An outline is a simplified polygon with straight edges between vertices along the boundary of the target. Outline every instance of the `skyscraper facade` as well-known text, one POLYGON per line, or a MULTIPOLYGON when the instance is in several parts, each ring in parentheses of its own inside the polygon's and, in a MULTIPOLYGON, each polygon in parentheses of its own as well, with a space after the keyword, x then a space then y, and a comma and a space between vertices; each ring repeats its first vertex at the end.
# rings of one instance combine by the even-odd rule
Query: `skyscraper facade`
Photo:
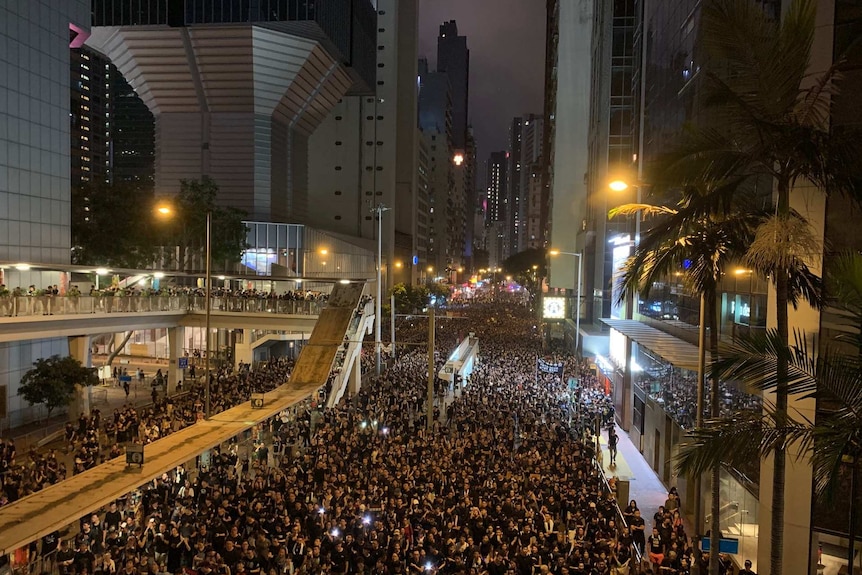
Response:
POLYGON ((487 197, 486 222, 486 226, 490 226, 491 223, 506 220, 506 195, 507 177, 509 164, 507 152, 503 151, 497 152, 492 152, 486 162, 486 191, 487 197))
POLYGON ((513 119, 510 127, 508 155, 509 159, 506 200, 508 245, 507 257, 525 250, 533 244, 544 243, 538 219, 541 215, 540 203, 542 186, 541 177, 541 163, 544 141, 544 119, 535 113, 513 119), (531 202, 535 205, 536 221, 532 230, 528 230, 528 213, 531 202), (538 177, 538 182, 532 182, 533 194, 538 194, 532 202, 530 197, 531 185, 534 175, 538 177))
MULTIPOLYGON (((89 30, 90 2, 86 0, 55 2, 24 0, 8 0, 0 4, 0 41, 4 47, 0 52, 0 206, 0 261, 69 264, 71 239, 70 90, 70 48, 83 41, 89 30)), ((0 344, 0 417, 8 427, 31 421, 36 410, 28 407, 17 392, 19 381, 36 359, 57 355, 69 355, 69 340, 65 337, 0 344)), ((59 274, 34 271, 21 267, 0 270, 0 282, 11 288, 33 284, 40 288, 59 283, 59 274)))
POLYGON ((244 210, 253 221, 307 221, 310 201, 308 182, 308 138, 340 99, 349 93, 374 95, 376 86, 376 58, 377 14, 370 0, 351 0, 349 20, 334 17, 342 8, 342 1, 328 0, 300 5, 276 0, 202 3, 198 2, 149 3, 135 6, 121 0, 96 0, 93 4, 93 33, 87 44, 109 57, 153 112, 156 124, 155 186, 163 195, 178 192, 180 180, 210 176, 220 187, 219 203, 244 210))
POLYGON ((418 142, 417 137, 417 41, 418 11, 416 1, 379 0, 377 4, 377 66, 375 71, 374 94, 347 94, 338 101, 309 139, 309 189, 327 200, 309 205, 307 221, 310 225, 356 238, 360 241, 376 243, 378 228, 373 207, 381 203, 391 209, 383 213, 382 227, 383 277, 387 284, 416 281, 421 267, 412 263, 418 252, 420 200, 417 195, 418 142))
POLYGON ((459 35, 456 21, 452 20, 440 24, 437 42, 437 71, 446 73, 450 81, 452 97, 452 136, 454 149, 466 150, 467 146, 469 119, 469 72, 470 54, 467 44, 467 37, 459 35))
POLYGON ((457 237, 456 185, 453 160, 455 153, 452 142, 452 101, 450 79, 446 73, 429 71, 428 61, 423 59, 419 63, 419 125, 427 145, 429 161, 428 194, 429 221, 428 226, 428 263, 426 267, 427 277, 436 277, 445 273, 445 269, 453 263, 457 248, 455 244, 457 237))
MULTIPOLYGON (((546 53, 550 59, 546 66, 546 118, 551 125, 550 149, 546 151, 549 159, 545 163, 550 199, 550 246, 561 251, 577 252, 583 249, 584 238, 581 234, 582 226, 577 224, 587 218, 587 189, 585 177, 588 171, 590 106, 590 90, 593 73, 591 65, 592 59, 592 35, 595 0, 549 0, 547 7, 548 19, 546 40, 548 44, 546 53)), ((553 288, 576 290, 577 257, 554 257, 549 262, 549 285, 553 288)), ((592 271, 585 267, 585 274, 592 271)))
POLYGON ((93 183, 126 182, 139 189, 152 190, 154 179, 154 117, 134 90, 108 58, 85 45, 71 50, 71 106, 70 111, 71 133, 71 175, 73 187, 93 183))

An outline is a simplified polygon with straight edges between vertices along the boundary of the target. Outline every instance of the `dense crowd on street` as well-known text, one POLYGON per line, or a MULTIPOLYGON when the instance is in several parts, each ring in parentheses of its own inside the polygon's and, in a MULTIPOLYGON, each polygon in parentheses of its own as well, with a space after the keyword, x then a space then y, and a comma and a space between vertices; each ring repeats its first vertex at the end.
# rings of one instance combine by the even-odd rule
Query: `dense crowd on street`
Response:
MULTIPOLYGON (((431 426, 426 419, 427 354, 421 349, 400 353, 397 361, 379 377, 365 382, 360 394, 327 411, 307 406, 253 430, 249 437, 218 448, 195 469, 178 468, 96 514, 82 518, 78 533, 62 542, 56 533, 43 540, 39 553, 50 556, 61 575, 123 574, 256 575, 450 573, 505 575, 617 575, 627 572, 641 552, 652 561, 654 572, 687 575, 690 546, 678 517, 679 500, 670 494, 667 505, 652 517, 656 529, 650 537, 635 501, 627 508, 624 525, 613 492, 596 463, 596 436, 613 417, 610 402, 594 378, 572 357, 559 357, 567 373, 581 373, 579 402, 558 374, 543 374, 535 368, 542 351, 534 319, 525 307, 477 304, 467 311, 468 320, 443 320, 437 327, 437 370, 460 337, 474 331, 480 339, 480 363, 460 387, 437 381, 431 426)), ((277 363, 252 372, 219 374, 213 407, 220 410, 281 379, 290 365, 277 363)), ((420 341, 428 321, 418 317, 406 319, 398 329, 403 341, 420 341)), ((137 430, 161 428, 168 408, 154 407, 152 413, 136 415, 137 430)), ((192 407, 202 396, 191 392, 192 407)))
MULTIPOLYGON (((33 448, 25 454, 17 454, 13 439, 0 440, 0 488, 0 505, 10 503, 66 478, 69 473, 77 474, 124 453, 122 446, 128 442, 149 443, 193 424, 201 418, 205 407, 205 394, 203 380, 187 383, 187 391, 175 396, 153 393, 153 404, 138 408, 129 404, 115 410, 111 416, 105 416, 96 408, 89 416, 82 414, 75 425, 70 422, 66 424, 62 440, 64 453, 71 454, 71 469, 63 462, 65 458, 55 449, 40 451, 33 448)), ((214 414, 250 399, 251 393, 269 391, 288 380, 293 361, 282 358, 270 360, 254 372, 242 363, 236 371, 229 366, 222 367, 214 372, 211 395, 211 409, 214 414)))

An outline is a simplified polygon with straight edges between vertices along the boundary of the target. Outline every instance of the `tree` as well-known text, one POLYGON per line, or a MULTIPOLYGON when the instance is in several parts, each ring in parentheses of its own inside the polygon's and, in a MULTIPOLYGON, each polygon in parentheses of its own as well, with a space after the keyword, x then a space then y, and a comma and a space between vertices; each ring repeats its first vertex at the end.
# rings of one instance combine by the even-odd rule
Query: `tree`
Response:
POLYGON ((103 183, 89 182, 72 189, 71 229, 72 233, 72 263, 82 265, 111 266, 133 268, 145 267, 152 262, 155 256, 152 229, 147 223, 151 218, 152 193, 141 189, 128 182, 103 183))
POLYGON ((46 359, 41 358, 34 362, 34 366, 22 377, 18 392, 31 406, 40 403, 45 404, 49 417, 55 408, 68 406, 74 397, 75 385, 90 386, 98 384, 98 377, 93 369, 84 367, 79 361, 69 356, 61 358, 57 354, 46 359))
POLYGON ((417 286, 412 284, 398 283, 390 290, 390 294, 395 296, 396 313, 405 314, 410 314, 427 307, 429 300, 429 291, 427 287, 422 285, 417 286))
MULTIPOLYGON (((808 74, 815 29, 816 4, 810 0, 793 0, 778 23, 768 18, 759 4, 751 0, 713 0, 704 4, 702 19, 703 43, 706 53, 699 86, 707 115, 719 128, 702 126, 686 130, 673 159, 665 164, 665 174, 676 181, 701 182, 718 181, 737 182, 739 186, 725 186, 719 191, 727 198, 750 193, 757 183, 767 182, 767 191, 775 190, 774 217, 761 225, 747 257, 751 266, 774 283, 777 337, 789 341, 788 307, 803 299, 819 306, 818 286, 806 264, 822 252, 805 222, 791 212, 790 194, 797 182, 808 181, 825 194, 846 193, 858 201, 860 186, 850 171, 855 164, 855 148, 849 135, 828 129, 829 106, 843 61, 814 78, 808 74)), ((782 571, 785 471, 786 454, 781 441, 773 453, 772 508, 770 574, 779 575, 782 571)), ((786 414, 788 405, 787 378, 788 365, 783 355, 778 355, 775 413, 786 414)))
MULTIPOLYGON (((632 256, 627 261, 618 280, 621 297, 633 293, 648 295, 654 283, 659 282, 676 273, 681 273, 689 290, 700 295, 704 314, 700 319, 709 334, 709 347, 712 358, 718 357, 718 317, 717 300, 719 285, 727 267, 739 261, 747 251, 757 225, 768 215, 750 206, 740 210, 728 205, 718 207, 710 204, 714 187, 701 192, 691 186, 682 191, 682 196, 675 208, 638 204, 625 205, 611 210, 608 217, 638 213, 655 217, 632 256)), ((719 486, 720 463, 712 467, 711 529, 711 549, 719 549, 719 486)), ((710 384, 710 413, 715 419, 720 413, 719 378, 717 372, 711 371, 709 376, 710 384)), ((697 380, 697 421, 701 422, 703 414, 703 381, 697 380)), ((719 567, 717 553, 710 553, 710 574, 717 575, 719 567)))
MULTIPOLYGON (((827 280, 827 291, 834 297, 830 300, 849 329, 821 354, 809 347, 805 335, 797 332, 792 346, 775 328, 762 335, 744 336, 725 348, 713 367, 723 375, 760 389, 773 390, 783 384, 789 393, 819 399, 816 422, 796 417, 767 401, 762 413, 745 412, 714 420, 707 427, 694 430, 681 450, 677 466, 682 473, 699 473, 718 464, 741 465, 795 445, 799 447, 797 458, 810 457, 817 496, 829 499, 839 492, 849 492, 848 533, 852 543, 857 538, 862 460, 862 355, 862 256, 846 255, 837 260, 827 280), (848 475, 850 487, 843 490, 848 475)), ((851 543, 848 560, 848 573, 853 573, 854 548, 851 543)))
POLYGON ((201 269, 202 268, 206 249, 206 220, 207 212, 211 212, 211 253, 213 269, 222 269, 226 263, 234 263, 240 261, 243 250, 247 249, 247 229, 242 219, 248 215, 240 209, 215 205, 219 189, 215 181, 205 176, 201 180, 181 180, 181 188, 175 200, 174 212, 164 225, 162 239, 158 244, 178 247, 179 254, 177 263, 180 271, 190 271, 192 264, 192 254, 198 254, 201 269))

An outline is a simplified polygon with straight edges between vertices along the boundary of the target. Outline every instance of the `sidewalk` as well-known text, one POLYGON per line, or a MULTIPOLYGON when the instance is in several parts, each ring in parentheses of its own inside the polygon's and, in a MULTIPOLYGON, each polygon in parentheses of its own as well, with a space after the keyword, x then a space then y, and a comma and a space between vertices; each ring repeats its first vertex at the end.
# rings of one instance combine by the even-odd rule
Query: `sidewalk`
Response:
MULTIPOLYGON (((129 404, 138 408, 152 403, 151 392, 149 382, 160 365, 143 363, 139 365, 133 364, 123 364, 123 366, 132 369, 143 368, 147 377, 142 385, 134 376, 130 386, 130 393, 127 399, 122 387, 111 381, 106 385, 97 385, 92 387, 90 411, 97 409, 101 411, 103 419, 112 414, 114 410, 129 404)), ((47 418, 11 428, 0 432, 0 437, 14 439, 18 454, 23 455, 29 450, 30 446, 64 427, 67 421, 77 421, 78 414, 70 414, 66 412, 47 418)))
MULTIPOLYGON (((646 523, 647 533, 651 532, 654 513, 666 502, 668 490, 631 441, 627 433, 616 425, 616 432, 618 436, 618 448, 616 460, 616 465, 610 465, 610 458, 607 446, 607 433, 603 431, 601 439, 603 469, 608 478, 616 477, 620 480, 626 480, 630 482, 629 500, 635 500, 646 523)), ((690 525, 686 525, 686 531, 689 532, 690 525)))

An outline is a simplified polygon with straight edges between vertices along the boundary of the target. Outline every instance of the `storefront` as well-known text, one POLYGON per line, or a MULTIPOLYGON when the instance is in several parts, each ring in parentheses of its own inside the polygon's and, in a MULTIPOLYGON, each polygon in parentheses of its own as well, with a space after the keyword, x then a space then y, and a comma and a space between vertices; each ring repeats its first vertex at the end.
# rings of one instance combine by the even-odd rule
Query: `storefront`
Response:
MULTIPOLYGON (((686 477, 676 474, 674 462, 688 430, 694 426, 697 413, 697 347, 638 321, 607 319, 603 321, 611 328, 609 357, 597 357, 596 363, 600 374, 613 382, 613 394, 618 423, 627 430, 632 441, 665 485, 678 487, 684 510, 693 511, 695 494, 686 477), (626 376, 626 355, 630 354, 630 373, 626 376)), ((723 536, 739 540, 739 555, 735 558, 741 565, 743 557, 756 558, 758 506, 757 489, 759 468, 748 470, 722 470, 719 487, 721 503, 720 523, 723 536)), ((761 410, 760 398, 750 394, 733 382, 721 381, 720 385, 721 413, 726 414, 743 410, 761 410)), ((706 517, 702 532, 706 531, 709 518, 711 486, 706 478, 700 494, 706 517)), ((708 386, 705 390, 704 410, 708 409, 708 386)))

